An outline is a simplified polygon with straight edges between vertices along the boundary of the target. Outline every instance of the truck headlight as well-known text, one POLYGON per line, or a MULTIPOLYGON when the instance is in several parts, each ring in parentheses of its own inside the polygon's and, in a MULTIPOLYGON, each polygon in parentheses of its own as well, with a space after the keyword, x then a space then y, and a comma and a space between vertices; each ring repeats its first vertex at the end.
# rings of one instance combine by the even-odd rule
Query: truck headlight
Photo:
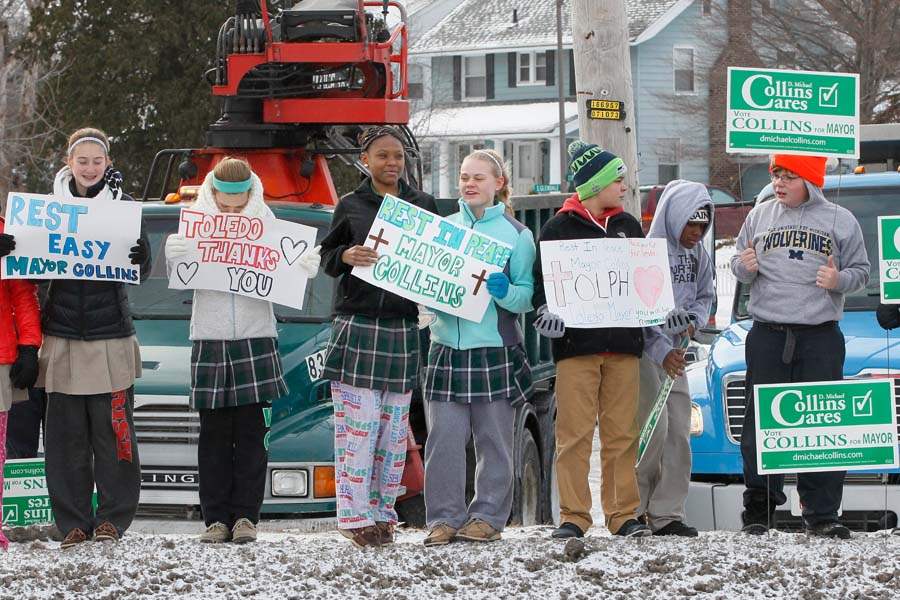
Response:
POLYGON ((273 496, 280 496, 303 497, 308 496, 308 472, 304 469, 286 469, 282 470, 273 470, 271 474, 271 492, 273 496))
POLYGON ((691 404, 690 421, 690 436, 699 436, 703 434, 703 416, 699 405, 692 402, 691 404))

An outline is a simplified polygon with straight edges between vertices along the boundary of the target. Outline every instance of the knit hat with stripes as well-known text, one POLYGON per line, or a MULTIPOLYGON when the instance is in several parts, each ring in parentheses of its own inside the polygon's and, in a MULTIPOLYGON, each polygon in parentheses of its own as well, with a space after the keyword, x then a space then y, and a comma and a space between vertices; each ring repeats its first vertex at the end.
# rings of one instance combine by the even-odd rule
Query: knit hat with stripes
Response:
POLYGON ((568 146, 568 153, 570 157, 569 170, 573 177, 573 182, 579 197, 582 202, 597 194, 626 173, 627 169, 622 159, 594 144, 589 144, 581 140, 575 140, 568 146))

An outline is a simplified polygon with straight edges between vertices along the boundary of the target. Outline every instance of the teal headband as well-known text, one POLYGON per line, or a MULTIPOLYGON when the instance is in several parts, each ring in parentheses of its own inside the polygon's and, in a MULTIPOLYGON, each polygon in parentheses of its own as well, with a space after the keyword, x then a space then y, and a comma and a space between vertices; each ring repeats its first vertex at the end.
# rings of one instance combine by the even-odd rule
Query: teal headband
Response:
POLYGON ((252 181, 251 177, 241 181, 223 181, 219 179, 213 174, 212 177, 212 183, 214 188, 219 191, 228 194, 236 194, 248 191, 251 187, 252 181))

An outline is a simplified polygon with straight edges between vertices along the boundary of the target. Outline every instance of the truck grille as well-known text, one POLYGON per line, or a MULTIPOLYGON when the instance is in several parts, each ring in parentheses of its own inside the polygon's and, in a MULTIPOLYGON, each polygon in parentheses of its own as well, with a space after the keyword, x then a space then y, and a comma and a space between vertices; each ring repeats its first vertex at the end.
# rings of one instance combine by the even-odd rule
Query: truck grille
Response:
MULTIPOLYGON (((736 444, 740 443, 744 418, 746 400, 745 395, 745 373, 733 373, 725 376, 723 381, 724 395, 724 407, 727 426, 727 433, 729 440, 736 444)), ((900 411, 900 387, 895 379, 894 391, 895 407, 900 411)), ((900 434, 900 423, 898 423, 898 434, 900 434)))
POLYGON ((166 443, 189 444, 197 444, 199 434, 200 422, 198 413, 190 411, 186 404, 149 403, 143 405, 137 397, 134 413, 135 432, 138 442, 142 444, 166 443))

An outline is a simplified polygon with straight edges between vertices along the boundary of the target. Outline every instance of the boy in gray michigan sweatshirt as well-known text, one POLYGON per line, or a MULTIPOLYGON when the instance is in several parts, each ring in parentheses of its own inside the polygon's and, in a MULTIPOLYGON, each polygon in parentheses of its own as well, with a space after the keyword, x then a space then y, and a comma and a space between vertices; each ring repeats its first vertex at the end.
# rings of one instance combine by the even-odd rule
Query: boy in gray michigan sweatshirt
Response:
MULTIPOLYGON (((763 534, 772 526, 775 507, 786 502, 784 475, 761 476, 757 470, 754 386, 763 384, 842 380, 846 344, 838 322, 843 316, 844 296, 867 285, 870 269, 861 229, 853 214, 823 197, 826 157, 775 154, 770 162, 774 199, 760 202, 749 214, 738 237, 731 267, 737 279, 750 287, 748 311, 754 322, 744 342, 747 363, 745 409, 741 440, 745 487, 743 519, 745 534, 763 534)), ((796 483, 807 533, 825 537, 850 538, 850 531, 838 521, 845 471, 799 473, 796 483)))
POLYGON ((688 317, 691 324, 686 333, 668 336, 660 326, 645 328, 645 356, 641 361, 640 407, 639 416, 641 425, 647 419, 665 374, 672 375, 675 382, 637 471, 641 502, 639 510, 655 535, 697 536, 697 530, 684 523, 684 505, 689 490, 691 467, 690 432, 690 394, 684 371, 684 351, 679 348, 681 335, 690 336, 708 320, 715 294, 712 260, 702 244, 702 239, 712 224, 713 205, 705 185, 685 180, 675 180, 668 184, 662 194, 647 237, 666 239, 676 312, 688 317))

